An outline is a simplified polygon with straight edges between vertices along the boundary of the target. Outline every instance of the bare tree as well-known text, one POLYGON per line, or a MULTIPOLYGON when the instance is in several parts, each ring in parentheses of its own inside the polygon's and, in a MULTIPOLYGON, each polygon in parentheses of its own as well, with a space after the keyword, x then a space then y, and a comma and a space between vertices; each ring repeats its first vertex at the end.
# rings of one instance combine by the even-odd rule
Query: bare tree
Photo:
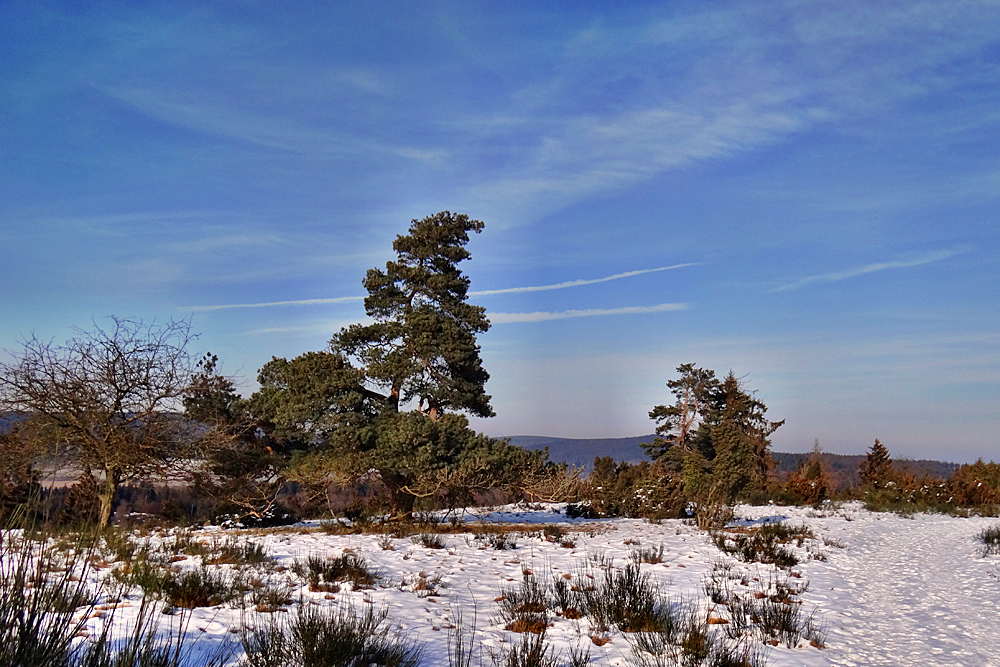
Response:
POLYGON ((184 455, 184 444, 191 441, 191 424, 180 416, 181 399, 191 377, 191 360, 186 348, 192 339, 188 321, 169 321, 163 325, 113 317, 106 329, 95 322, 91 330, 76 329, 74 337, 61 346, 31 336, 11 363, 0 363, 0 407, 25 415, 36 433, 86 471, 98 471, 103 478, 99 486, 101 527, 108 524, 116 491, 125 480, 165 471, 166 465, 184 455))

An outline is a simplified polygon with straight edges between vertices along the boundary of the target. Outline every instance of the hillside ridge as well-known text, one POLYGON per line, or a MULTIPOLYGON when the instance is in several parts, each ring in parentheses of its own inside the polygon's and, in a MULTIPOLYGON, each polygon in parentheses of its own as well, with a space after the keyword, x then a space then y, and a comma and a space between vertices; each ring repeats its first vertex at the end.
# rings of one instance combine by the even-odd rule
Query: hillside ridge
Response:
MULTIPOLYGON (((617 462, 637 463, 649 460, 639 444, 652 441, 655 436, 651 434, 622 438, 570 438, 528 435, 506 436, 511 444, 529 449, 537 450, 548 447, 550 460, 584 467, 584 475, 592 468, 595 457, 611 456, 617 462)), ((824 469, 835 476, 837 485, 856 484, 858 467, 864 458, 864 454, 851 455, 822 452, 821 459, 824 469)), ((917 477, 932 476, 947 478, 960 466, 956 463, 933 460, 893 459, 894 467, 901 471, 910 473, 917 477)), ((790 473, 797 469, 801 462, 809 458, 811 453, 772 452, 778 473, 790 473)))

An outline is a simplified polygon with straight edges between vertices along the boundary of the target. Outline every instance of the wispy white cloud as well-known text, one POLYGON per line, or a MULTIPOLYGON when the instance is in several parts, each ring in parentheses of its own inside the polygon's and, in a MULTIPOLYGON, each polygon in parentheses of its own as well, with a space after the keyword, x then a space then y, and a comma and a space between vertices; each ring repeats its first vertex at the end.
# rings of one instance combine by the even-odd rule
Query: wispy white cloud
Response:
POLYGON ((151 118, 167 123, 210 135, 232 139, 256 145, 303 155, 324 156, 390 155, 421 162, 431 166, 441 165, 451 153, 445 148, 412 146, 405 142, 394 143, 377 140, 358 132, 346 132, 341 128, 296 117, 280 116, 260 110, 245 107, 227 98, 214 99, 204 95, 183 97, 174 92, 153 88, 116 88, 111 86, 98 89, 104 94, 151 118))
POLYGON ((599 309, 571 310, 554 312, 542 311, 526 313, 487 313, 491 323, 537 322, 572 318, 601 316, 642 314, 685 310, 688 306, 684 303, 666 303, 652 306, 625 307, 610 309, 599 309))
POLYGON ((836 272, 808 276, 794 282, 780 286, 770 291, 777 292, 795 290, 814 284, 841 281, 880 271, 914 267, 945 260, 967 251, 967 248, 953 248, 923 255, 909 260, 896 260, 887 262, 873 263, 836 272))
POLYGON ((349 147, 345 138, 331 131, 319 130, 289 120, 263 116, 221 105, 215 106, 202 100, 194 101, 173 99, 164 92, 138 88, 115 88, 106 87, 101 92, 152 118, 165 122, 213 135, 246 141, 263 146, 299 153, 314 152, 339 152, 349 147))
POLYGON ((501 294, 534 292, 554 290, 601 283, 645 274, 682 268, 695 265, 698 263, 685 263, 669 266, 631 271, 595 279, 581 279, 548 285, 519 287, 477 291, 470 292, 470 296, 477 296, 501 294))
POLYGON ((581 196, 620 189, 650 178, 665 171, 699 161, 723 157, 775 142, 810 125, 799 113, 784 110, 776 99, 719 103, 720 108, 704 109, 685 108, 682 104, 669 102, 658 108, 629 111, 613 117, 586 116, 568 120, 563 131, 545 137, 534 153, 530 163, 496 180, 476 184, 460 197, 468 198, 471 207, 486 206, 501 220, 532 219, 538 212, 558 207, 581 196))
POLYGON ((581 197, 624 188, 700 161, 717 161, 770 146, 820 126, 837 126, 967 82, 994 78, 991 65, 977 64, 979 51, 996 38, 982 17, 986 6, 978 1, 959 2, 955 13, 943 18, 935 2, 914 1, 902 7, 846 1, 819 13, 807 2, 775 2, 768 12, 740 3, 657 19, 620 22, 617 26, 589 26, 567 44, 564 57, 554 65, 562 76, 530 82, 529 97, 548 111, 567 108, 566 100, 579 100, 580 90, 587 91, 587 102, 598 97, 592 92, 606 90, 615 96, 615 105, 585 105, 586 113, 563 116, 560 123, 550 123, 552 115, 538 113, 535 140, 507 163, 511 166, 491 179, 471 184, 463 195, 470 204, 511 225, 556 210, 581 197), (688 57, 689 68, 666 69, 650 63, 679 62, 688 57), (782 29, 774 29, 775 16, 782 16, 782 29), (622 86, 623 79, 646 85, 622 86), (604 64, 600 71, 591 67, 593 61, 604 64), (664 73, 669 72, 669 85, 663 85, 664 73))
POLYGON ((203 253, 234 249, 238 247, 247 247, 270 246, 288 242, 273 234, 252 235, 248 234, 226 234, 218 236, 211 236, 194 240, 170 244, 170 249, 177 251, 195 253, 203 253))

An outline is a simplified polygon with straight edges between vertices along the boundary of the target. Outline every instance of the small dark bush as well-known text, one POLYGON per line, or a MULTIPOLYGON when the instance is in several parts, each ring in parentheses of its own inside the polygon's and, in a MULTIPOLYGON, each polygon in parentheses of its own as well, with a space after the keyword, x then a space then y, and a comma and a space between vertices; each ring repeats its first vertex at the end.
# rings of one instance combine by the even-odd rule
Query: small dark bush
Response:
POLYGON ((175 576, 166 581, 164 591, 164 599, 170 607, 191 608, 216 606, 243 596, 243 585, 241 581, 227 578, 224 574, 202 568, 195 570, 189 570, 175 576))
POLYGON ((206 564, 229 564, 241 566, 261 566, 273 564, 273 560, 266 550, 261 544, 249 541, 241 542, 235 537, 231 537, 221 544, 215 544, 208 548, 205 560, 206 564))
POLYGON ((386 622, 387 610, 377 612, 370 607, 360 616, 352 609, 323 609, 301 604, 294 616, 280 615, 258 630, 245 633, 242 639, 248 667, 356 667, 374 665, 381 667, 418 667, 422 651, 418 646, 390 636, 386 622))
POLYGON ((501 588, 501 595, 498 600, 502 620, 507 621, 507 629, 518 633, 529 632, 537 634, 543 632, 548 622, 548 612, 550 601, 547 592, 544 587, 532 573, 524 572, 522 581, 518 586, 501 588))
POLYGON ((592 507, 586 504, 568 504, 565 511, 567 517, 573 519, 579 518, 586 519, 596 519, 600 518, 600 514, 592 507))
POLYGON ((497 550, 512 550, 517 548, 517 537, 516 533, 497 527, 485 527, 474 530, 472 537, 472 543, 478 545, 480 549, 491 548, 497 550))
POLYGON ((998 524, 987 528, 980 532, 977 537, 983 544, 983 556, 1000 554, 1000 524, 998 524))
POLYGON ((984 463, 981 459, 974 463, 962 465, 952 476, 948 483, 948 490, 954 503, 959 506, 989 509, 994 516, 1000 504, 1000 463, 994 462, 984 463))
POLYGON ((80 527, 96 525, 100 515, 100 502, 97 482, 91 474, 85 472, 76 483, 69 487, 52 517, 55 524, 62 526, 80 527))
POLYGON ((289 513, 274 508, 258 514, 250 513, 221 515, 215 518, 214 523, 224 528, 268 528, 286 526, 297 523, 298 519, 289 513))
POLYGON ((681 477, 661 463, 642 462, 638 464, 617 463, 610 457, 597 457, 594 462, 594 467, 585 484, 584 496, 591 508, 600 516, 660 519, 682 517, 687 502, 683 492, 684 486, 681 477))
POLYGON ((295 573, 309 582, 310 590, 335 592, 339 590, 339 582, 350 581, 354 588, 372 587, 380 576, 370 568, 365 558, 346 553, 338 557, 325 559, 320 556, 314 555, 309 556, 305 562, 296 561, 293 567, 295 573))
POLYGON ((793 541, 801 546, 805 539, 813 538, 812 532, 805 526, 794 527, 781 523, 771 523, 758 527, 746 533, 716 531, 711 534, 714 542, 721 551, 734 555, 744 562, 757 562, 776 565, 783 568, 788 568, 798 564, 799 560, 794 553, 783 545, 793 541))
POLYGON ((435 533, 422 533, 411 538, 411 541, 415 544, 419 544, 430 549, 443 549, 447 547, 447 543, 442 535, 435 533))
POLYGON ((553 655, 551 647, 545 642, 545 634, 544 629, 536 634, 523 634, 521 641, 512 645, 508 651, 502 654, 492 655, 494 664, 504 667, 559 667, 559 663, 553 655))
POLYGON ((661 545, 657 548, 650 547, 646 548, 642 547, 632 550, 630 555, 633 560, 638 563, 654 564, 658 564, 663 562, 664 547, 661 545))

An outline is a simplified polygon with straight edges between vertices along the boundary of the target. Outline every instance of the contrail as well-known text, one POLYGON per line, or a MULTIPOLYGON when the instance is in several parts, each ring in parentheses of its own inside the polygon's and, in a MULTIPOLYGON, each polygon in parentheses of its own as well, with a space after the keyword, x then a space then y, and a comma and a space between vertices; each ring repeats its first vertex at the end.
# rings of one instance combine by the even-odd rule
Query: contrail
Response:
POLYGON ((795 282, 783 285, 770 291, 774 292, 789 291, 817 283, 840 281, 883 270, 914 267, 947 259, 967 251, 967 248, 955 248, 927 254, 910 260, 900 260, 870 264, 841 271, 809 276, 803 278, 795 282))
POLYGON ((492 323, 536 322, 572 318, 599 316, 637 314, 687 310, 687 303, 666 303, 652 306, 625 307, 610 309, 599 309, 573 310, 553 312, 507 313, 486 313, 492 323))
POLYGON ((259 308, 277 306, 304 305, 313 305, 337 303, 363 301, 365 297, 361 296, 346 296, 344 297, 281 301, 257 303, 239 304, 231 304, 200 306, 196 306, 183 309, 198 312, 213 311, 226 309, 259 308))
POLYGON ((553 290, 600 283, 650 273, 670 270, 693 266, 699 263, 684 263, 670 266, 631 271, 597 279, 582 279, 547 285, 519 287, 490 290, 474 291, 469 293, 470 296, 476 296, 500 294, 533 292, 553 290))
MULTIPOLYGON (((606 277, 594 279, 582 279, 547 285, 518 287, 468 292, 470 296, 482 296, 500 294, 535 292, 562 289, 611 281, 649 273, 671 270, 698 265, 699 263, 693 262, 649 269, 638 270, 621 273, 606 277)), ((345 296, 343 297, 280 301, 256 303, 195 306, 182 309, 197 312, 202 312, 231 309, 258 308, 285 306, 317 305, 364 301, 364 296, 345 296)))

